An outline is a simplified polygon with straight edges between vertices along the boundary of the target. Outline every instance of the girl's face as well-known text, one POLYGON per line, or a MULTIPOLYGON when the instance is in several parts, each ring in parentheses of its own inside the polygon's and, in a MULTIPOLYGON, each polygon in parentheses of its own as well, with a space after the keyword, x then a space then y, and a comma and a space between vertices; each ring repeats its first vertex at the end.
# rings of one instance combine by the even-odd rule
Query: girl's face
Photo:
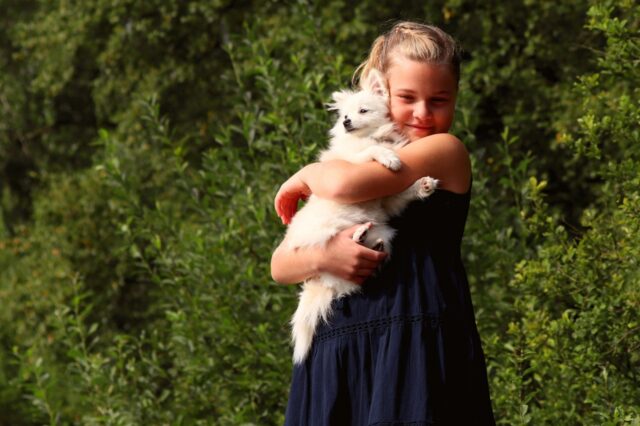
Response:
POLYGON ((387 73, 390 97, 390 109, 391 117, 398 127, 412 142, 423 137, 438 133, 447 133, 453 121, 457 91, 455 77, 448 66, 424 63, 415 61, 402 57, 395 57, 387 73))

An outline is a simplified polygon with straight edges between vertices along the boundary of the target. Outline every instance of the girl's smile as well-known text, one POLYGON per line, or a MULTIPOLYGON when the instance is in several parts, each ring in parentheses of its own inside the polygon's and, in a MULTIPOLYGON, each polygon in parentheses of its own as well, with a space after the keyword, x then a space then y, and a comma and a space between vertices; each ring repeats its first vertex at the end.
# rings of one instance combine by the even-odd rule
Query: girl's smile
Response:
POLYGON ((390 95, 390 105, 391 117, 401 131, 412 141, 434 134, 448 132, 454 117, 457 86, 454 75, 448 65, 430 64, 411 60, 399 55, 393 61, 387 72, 390 95))

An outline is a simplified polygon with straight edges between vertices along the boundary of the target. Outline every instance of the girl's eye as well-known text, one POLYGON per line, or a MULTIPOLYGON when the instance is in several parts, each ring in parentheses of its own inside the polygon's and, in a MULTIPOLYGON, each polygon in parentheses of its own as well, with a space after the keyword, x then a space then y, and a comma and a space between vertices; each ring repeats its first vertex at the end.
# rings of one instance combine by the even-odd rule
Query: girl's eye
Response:
POLYGON ((368 112, 368 110, 363 108, 362 107, 359 111, 360 114, 363 114, 368 112))

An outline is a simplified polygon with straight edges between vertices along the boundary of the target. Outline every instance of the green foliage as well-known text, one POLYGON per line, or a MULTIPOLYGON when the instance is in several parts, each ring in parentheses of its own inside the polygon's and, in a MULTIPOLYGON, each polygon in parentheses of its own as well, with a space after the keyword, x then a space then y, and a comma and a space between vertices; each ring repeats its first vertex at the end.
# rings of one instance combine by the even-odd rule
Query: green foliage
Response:
POLYGON ((395 17, 423 19, 442 25, 457 36, 470 54, 464 67, 455 129, 471 151, 474 170, 473 201, 463 247, 489 370, 494 407, 500 424, 638 424, 640 420, 640 310, 640 246, 636 240, 640 226, 640 73, 640 9, 633 1, 594 0, 569 3, 446 1, 410 4, 398 14, 396 2, 238 2, 96 0, 91 2, 3 2, 0 32, 0 201, 0 424, 24 425, 41 424, 282 424, 291 365, 287 323, 295 304, 295 290, 270 282, 269 257, 283 231, 271 204, 279 183, 314 157, 325 142, 332 118, 324 106, 333 90, 345 87, 374 37, 395 17))
MULTIPOLYGON (((640 398, 637 373, 640 362, 639 307, 640 248, 637 237, 640 226, 638 139, 640 105, 637 101, 640 75, 632 63, 638 61, 640 7, 629 3, 620 5, 606 4, 593 5, 589 10, 589 28, 601 33, 607 43, 597 60, 598 69, 579 78, 573 92, 580 101, 578 110, 571 112, 578 117, 573 129, 563 128, 563 141, 575 148, 578 158, 599 158, 589 173, 602 183, 597 190, 599 197, 582 213, 581 225, 586 231, 576 240, 569 239, 564 229, 547 220, 547 227, 537 225, 539 212, 524 220, 543 232, 544 239, 537 247, 535 255, 522 258, 517 264, 509 284, 513 311, 506 334, 496 334, 489 340, 495 357, 490 363, 494 372, 494 388, 510 389, 509 393, 494 396, 494 402, 506 411, 523 413, 519 423, 600 424, 638 423, 640 398)), ((533 211, 545 212, 538 204, 533 211)))

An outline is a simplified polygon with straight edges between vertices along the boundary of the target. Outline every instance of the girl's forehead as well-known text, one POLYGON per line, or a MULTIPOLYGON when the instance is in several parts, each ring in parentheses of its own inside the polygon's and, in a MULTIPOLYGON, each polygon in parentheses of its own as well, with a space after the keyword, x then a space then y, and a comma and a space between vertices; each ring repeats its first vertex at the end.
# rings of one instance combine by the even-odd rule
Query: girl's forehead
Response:
POLYGON ((437 64, 412 60, 402 57, 395 59, 390 65, 387 70, 386 75, 390 89, 395 90, 409 90, 414 91, 423 89, 433 92, 445 91, 455 93, 457 85, 450 65, 444 64, 437 64))

